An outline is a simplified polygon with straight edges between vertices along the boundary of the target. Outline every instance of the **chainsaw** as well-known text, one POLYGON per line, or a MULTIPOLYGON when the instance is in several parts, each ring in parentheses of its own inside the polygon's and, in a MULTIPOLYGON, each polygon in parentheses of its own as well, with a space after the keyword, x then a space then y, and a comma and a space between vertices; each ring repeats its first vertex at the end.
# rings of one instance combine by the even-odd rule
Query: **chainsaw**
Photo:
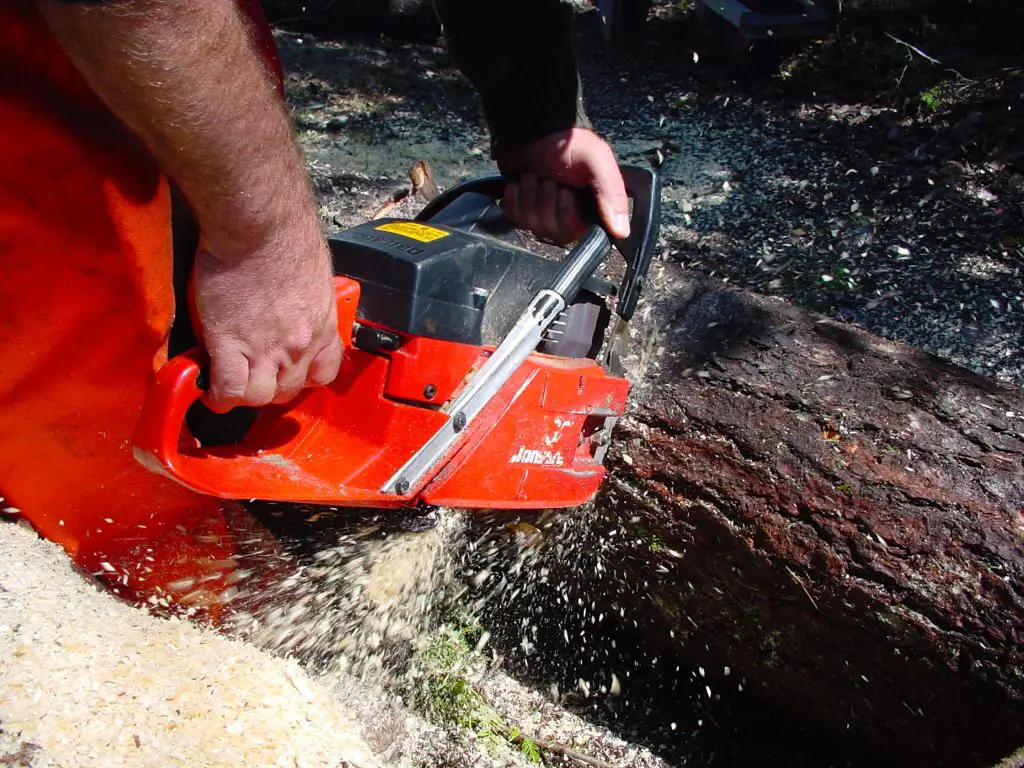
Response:
MULTIPOLYGON (((343 361, 334 383, 305 390, 289 403, 261 406, 231 439, 198 440, 186 421, 206 387, 207 358, 197 345, 171 357, 157 373, 146 395, 133 437, 134 456, 144 465, 199 493, 238 500, 372 508, 544 509, 578 506, 594 498, 606 474, 604 463, 613 427, 625 410, 630 384, 618 361, 657 241, 660 212, 660 178, 652 168, 620 166, 631 204, 631 235, 615 242, 597 222, 559 261, 528 249, 499 203, 508 179, 500 173, 459 183, 433 199, 413 218, 384 217, 329 235, 343 361), (622 256, 622 280, 603 279, 596 273, 614 246, 622 256)), ((591 222, 597 221, 593 199, 587 192, 591 222)))

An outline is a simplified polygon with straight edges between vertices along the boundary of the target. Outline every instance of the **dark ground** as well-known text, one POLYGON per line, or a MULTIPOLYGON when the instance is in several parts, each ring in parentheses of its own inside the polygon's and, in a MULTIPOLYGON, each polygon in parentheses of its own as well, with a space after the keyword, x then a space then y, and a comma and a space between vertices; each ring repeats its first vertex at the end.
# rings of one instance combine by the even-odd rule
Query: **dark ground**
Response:
MULTIPOLYGON (((664 192, 663 256, 745 288, 770 294, 904 340, 1003 381, 1024 382, 1019 343, 1024 306, 1019 279, 1024 260, 1024 177, 1021 172, 1022 61, 1014 31, 1024 12, 1006 1, 917 4, 914 11, 853 10, 846 6, 834 34, 820 40, 741 51, 721 25, 697 24, 691 11, 657 4, 640 40, 616 48, 601 38, 594 12, 579 15, 576 39, 589 114, 625 162, 646 162, 661 150, 664 192)), ((297 122, 303 129, 329 222, 342 227, 367 216, 419 157, 430 161, 442 186, 469 175, 493 171, 472 91, 437 40, 410 42, 378 32, 291 21, 305 34, 282 37, 297 122)))

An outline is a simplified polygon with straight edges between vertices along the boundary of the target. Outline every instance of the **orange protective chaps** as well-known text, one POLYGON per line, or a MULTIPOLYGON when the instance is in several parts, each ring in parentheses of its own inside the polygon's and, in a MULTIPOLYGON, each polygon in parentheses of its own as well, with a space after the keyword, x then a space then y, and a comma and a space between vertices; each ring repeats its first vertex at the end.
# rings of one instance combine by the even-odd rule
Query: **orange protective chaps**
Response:
POLYGON ((237 539, 249 519, 234 505, 198 495, 145 469, 134 460, 129 442, 148 377, 164 362, 174 311, 169 186, 150 155, 88 89, 27 0, 0 0, 0 492, 44 537, 60 544, 80 567, 107 578, 112 590, 132 599, 166 599, 175 606, 194 606, 203 614, 233 579, 237 539))

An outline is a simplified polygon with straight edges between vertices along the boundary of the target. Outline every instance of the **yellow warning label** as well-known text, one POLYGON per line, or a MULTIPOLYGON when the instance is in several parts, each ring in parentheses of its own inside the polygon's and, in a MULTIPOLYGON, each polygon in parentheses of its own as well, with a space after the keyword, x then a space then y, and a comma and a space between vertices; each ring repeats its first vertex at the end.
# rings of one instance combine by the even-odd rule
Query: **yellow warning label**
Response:
POLYGON ((432 242, 448 235, 449 233, 437 228, 413 222, 401 221, 397 222, 392 222, 375 227, 377 230, 384 231, 400 235, 421 242, 432 242))

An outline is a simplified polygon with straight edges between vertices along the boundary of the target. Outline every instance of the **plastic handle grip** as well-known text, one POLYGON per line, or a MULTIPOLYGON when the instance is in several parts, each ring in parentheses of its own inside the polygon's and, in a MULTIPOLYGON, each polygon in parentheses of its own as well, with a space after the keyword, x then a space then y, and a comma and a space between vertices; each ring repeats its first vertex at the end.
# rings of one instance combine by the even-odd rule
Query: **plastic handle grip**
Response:
POLYGON ((145 398, 133 437, 134 458, 151 471, 165 475, 199 493, 230 499, 275 498, 305 500, 312 493, 322 490, 307 478, 293 477, 288 473, 278 471, 248 452, 231 446, 215 449, 196 446, 183 452, 180 440, 188 410, 202 395, 204 355, 197 347, 171 359, 158 373, 145 398))
POLYGON ((654 254, 660 231, 661 197, 661 178, 654 169, 635 166, 620 166, 627 192, 633 201, 630 236, 616 244, 626 260, 627 268, 621 285, 616 311, 626 321, 630 320, 634 311, 654 254))
MULTIPOLYGON (((504 196, 506 184, 517 179, 514 175, 492 174, 462 182, 446 190, 427 204, 415 218, 419 221, 429 221, 435 218, 464 195, 473 194, 482 195, 496 201, 504 196)), ((577 188, 576 194, 583 222, 595 223, 598 217, 597 200, 590 189, 577 188)))

